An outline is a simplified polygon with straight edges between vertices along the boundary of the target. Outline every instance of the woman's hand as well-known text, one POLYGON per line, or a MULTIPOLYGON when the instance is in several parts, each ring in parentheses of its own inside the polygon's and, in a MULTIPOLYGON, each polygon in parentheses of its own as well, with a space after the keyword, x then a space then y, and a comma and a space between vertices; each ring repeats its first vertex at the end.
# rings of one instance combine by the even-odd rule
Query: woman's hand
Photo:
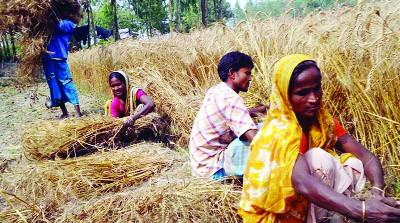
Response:
POLYGON ((400 222, 400 209, 395 207, 399 203, 390 198, 384 197, 376 197, 378 198, 370 199, 365 201, 365 222, 375 223, 392 222, 400 222))
POLYGON ((124 122, 124 128, 134 127, 133 126, 136 119, 133 118, 133 116, 130 116, 126 118, 124 122))

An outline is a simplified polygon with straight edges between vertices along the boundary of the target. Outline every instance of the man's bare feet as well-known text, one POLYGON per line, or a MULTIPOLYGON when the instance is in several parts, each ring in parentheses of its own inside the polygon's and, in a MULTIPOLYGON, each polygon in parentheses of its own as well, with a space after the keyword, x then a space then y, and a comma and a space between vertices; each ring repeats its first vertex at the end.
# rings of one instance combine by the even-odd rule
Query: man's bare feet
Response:
POLYGON ((83 116, 82 112, 81 114, 79 103, 78 105, 75 105, 75 110, 76 112, 75 117, 78 118, 83 116))
POLYGON ((45 105, 48 109, 52 108, 51 101, 50 97, 46 97, 45 101, 45 105))
POLYGON ((59 115, 59 119, 64 119, 69 117, 69 114, 68 113, 64 114, 64 112, 60 117, 59 115))

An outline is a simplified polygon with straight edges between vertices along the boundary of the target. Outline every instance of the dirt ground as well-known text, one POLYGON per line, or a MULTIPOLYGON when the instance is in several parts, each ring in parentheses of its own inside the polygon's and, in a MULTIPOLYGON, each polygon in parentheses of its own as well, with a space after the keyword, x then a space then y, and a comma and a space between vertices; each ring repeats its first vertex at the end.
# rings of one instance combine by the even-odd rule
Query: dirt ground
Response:
MULTIPOLYGON (((44 79, 37 84, 18 87, 13 84, 13 79, 15 79, 15 74, 16 64, 4 63, 0 65, 0 149, 2 149, 2 154, 7 153, 5 150, 11 148, 11 152, 19 144, 20 136, 24 129, 24 127, 38 120, 44 120, 57 119, 61 112, 59 108, 46 109, 45 104, 45 100, 48 95, 49 97, 49 89, 44 79)), ((103 102, 91 96, 87 92, 83 92, 78 88, 79 99, 82 113, 86 116, 103 112, 103 102)), ((75 114, 74 106, 68 103, 66 105, 71 117, 75 114)))

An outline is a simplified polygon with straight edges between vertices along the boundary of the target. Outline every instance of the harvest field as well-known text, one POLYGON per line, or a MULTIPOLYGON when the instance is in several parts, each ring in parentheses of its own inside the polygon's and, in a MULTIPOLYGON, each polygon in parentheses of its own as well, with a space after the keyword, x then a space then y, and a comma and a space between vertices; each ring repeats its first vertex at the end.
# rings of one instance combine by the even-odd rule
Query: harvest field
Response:
MULTIPOLYGON (((42 131, 43 141, 31 141, 37 139, 33 133, 54 126, 62 133, 62 126, 74 121, 55 121, 43 116, 37 116, 41 121, 27 128, 17 149, 22 156, 0 175, 0 193, 3 197, 0 218, 2 222, 235 222, 242 222, 236 210, 241 188, 235 185, 190 178, 188 143, 193 121, 208 88, 219 82, 217 67, 219 59, 227 52, 238 50, 251 55, 256 63, 249 92, 241 95, 245 100, 247 106, 252 107, 269 103, 269 95, 274 64, 282 57, 294 53, 309 54, 315 58, 323 74, 323 96, 329 111, 339 120, 352 136, 373 152, 382 162, 386 176, 386 193, 398 200, 400 193, 400 91, 400 6, 397 1, 383 1, 376 3, 361 2, 355 6, 312 13, 303 18, 291 18, 290 12, 278 18, 249 18, 232 28, 220 23, 206 29, 194 30, 188 34, 175 33, 167 37, 159 37, 144 41, 128 39, 72 53, 68 60, 74 80, 84 97, 92 97, 98 106, 112 96, 108 84, 108 74, 114 70, 122 70, 130 76, 136 85, 142 87, 154 102, 163 127, 157 126, 152 142, 138 142, 115 151, 111 141, 106 141, 93 154, 60 160, 51 149, 58 149, 69 143, 80 144, 83 140, 70 136, 72 142, 65 142, 53 136, 46 131, 42 131)), ((85 113, 86 119, 97 119, 102 110, 91 109, 85 113)), ((108 127, 105 119, 100 126, 111 136, 118 124, 108 127)))

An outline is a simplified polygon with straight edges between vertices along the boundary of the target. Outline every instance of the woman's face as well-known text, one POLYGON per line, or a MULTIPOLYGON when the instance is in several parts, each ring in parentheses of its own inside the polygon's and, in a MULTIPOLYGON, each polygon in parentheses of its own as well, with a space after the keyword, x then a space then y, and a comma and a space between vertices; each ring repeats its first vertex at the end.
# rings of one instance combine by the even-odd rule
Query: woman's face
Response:
POLYGON ((119 80, 118 78, 114 77, 110 79, 110 87, 113 93, 114 97, 117 97, 122 99, 125 95, 126 97, 126 92, 127 92, 125 83, 119 80))
POLYGON ((322 77, 319 71, 315 67, 311 67, 300 73, 298 77, 294 79, 293 85, 293 89, 289 96, 290 101, 293 109, 297 117, 309 118, 318 116, 317 115, 320 107, 320 103, 322 98, 322 94, 321 81, 322 77))

